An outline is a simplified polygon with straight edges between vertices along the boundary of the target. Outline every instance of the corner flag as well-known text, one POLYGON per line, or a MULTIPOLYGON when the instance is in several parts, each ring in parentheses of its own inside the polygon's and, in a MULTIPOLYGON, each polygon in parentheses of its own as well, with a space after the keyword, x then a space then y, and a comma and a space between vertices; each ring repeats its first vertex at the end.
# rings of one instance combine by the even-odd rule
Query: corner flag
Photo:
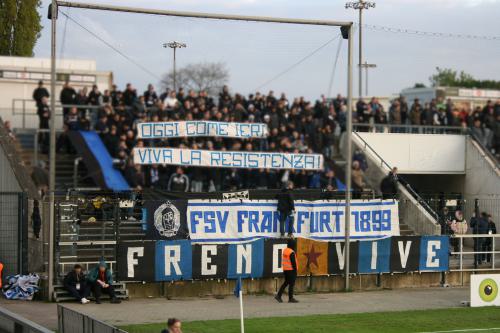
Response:
POLYGON ((235 288, 233 292, 235 296, 235 297, 239 298, 240 296, 240 292, 242 291, 241 278, 242 277, 238 277, 238 280, 236 282, 235 288))
POLYGON ((238 299, 239 297, 240 309, 240 317, 241 329, 241 333, 244 333, 244 322, 243 307, 243 303, 242 284, 241 277, 238 277, 238 279, 236 282, 235 288, 234 290, 234 294, 238 299))

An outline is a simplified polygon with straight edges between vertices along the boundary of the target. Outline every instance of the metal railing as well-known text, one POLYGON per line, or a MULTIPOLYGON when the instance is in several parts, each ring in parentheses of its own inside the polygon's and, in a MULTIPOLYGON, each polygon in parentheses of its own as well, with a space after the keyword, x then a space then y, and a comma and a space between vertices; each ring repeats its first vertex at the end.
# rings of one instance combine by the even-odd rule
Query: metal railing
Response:
POLYGON ((418 134, 468 134, 468 128, 457 126, 444 126, 434 125, 430 126, 426 125, 418 125, 396 124, 387 124, 365 123, 354 123, 353 126, 353 131, 360 132, 390 133, 418 134))
POLYGON ((9 311, 7 309, 0 307, 0 332, 13 333, 54 333, 54 332, 19 315, 9 311))
POLYGON ((449 266, 451 271, 465 272, 470 271, 474 272, 481 271, 493 271, 500 270, 500 251, 498 251, 499 247, 496 243, 498 241, 500 244, 500 234, 468 234, 464 235, 454 235, 450 237, 450 253, 451 257, 449 266), (453 242, 457 242, 458 251, 455 251, 453 242), (481 261, 481 265, 477 263, 481 261))
POLYGON ((127 333, 126 331, 116 328, 116 327, 84 314, 68 308, 62 305, 58 304, 57 308, 58 318, 58 332, 61 333, 127 333))
POLYGON ((74 159, 73 174, 73 187, 76 188, 78 187, 78 173, 79 165, 83 160, 83 158, 82 157, 78 157, 74 159))
MULTIPOLYGON (((34 100, 30 99, 13 99, 11 110, 13 119, 19 119, 16 117, 21 117, 21 128, 35 128, 39 126, 27 126, 27 119, 34 119, 38 118, 36 104, 34 100)), ((61 104, 60 102, 56 104, 56 108, 54 113, 57 118, 57 121, 61 121, 63 117, 63 109, 75 108, 79 110, 84 110, 89 112, 92 125, 94 125, 97 120, 97 111, 98 111, 107 105, 106 104, 98 105, 92 105, 86 104, 82 105, 78 104, 61 104)), ((144 110, 148 115, 153 110, 157 109, 154 107, 147 107, 143 105, 144 110)), ((135 110, 134 106, 121 106, 124 110, 128 111, 135 110)), ((62 122, 58 124, 62 125, 62 122)))
POLYGON ((480 149, 484 153, 483 158, 485 158, 490 164, 497 175, 500 175, 500 163, 499 159, 495 156, 493 154, 482 142, 474 133, 470 129, 468 133, 480 149))
MULTIPOLYGON (((40 150, 39 146, 41 141, 39 137, 41 133, 47 133, 44 135, 49 135, 50 131, 49 129, 37 129, 36 128, 34 137, 33 156, 33 164, 34 166, 38 165, 40 150)), ((61 133, 64 131, 56 129, 56 135, 61 133)))
MULTIPOLYGON (((67 261, 65 262, 60 262, 59 265, 59 269, 61 273, 66 274, 72 270, 73 270, 74 266, 74 265, 79 264, 84 272, 88 272, 93 268, 97 266, 100 262, 98 261, 67 261)), ((110 261, 105 262, 109 265, 110 271, 115 272, 116 272, 116 265, 117 265, 116 261, 110 261)))

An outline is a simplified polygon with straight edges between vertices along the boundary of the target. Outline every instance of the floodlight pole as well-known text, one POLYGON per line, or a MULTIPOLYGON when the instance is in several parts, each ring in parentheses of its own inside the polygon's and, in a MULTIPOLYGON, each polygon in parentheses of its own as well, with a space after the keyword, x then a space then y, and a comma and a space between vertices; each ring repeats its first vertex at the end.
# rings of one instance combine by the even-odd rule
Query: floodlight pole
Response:
POLYGON ((56 94, 56 26, 57 15, 58 9, 56 0, 52 0, 51 15, 51 68, 50 97, 50 131, 49 154, 49 245, 48 268, 48 298, 51 302, 53 294, 54 272, 54 243, 55 239, 54 235, 55 231, 55 194, 56 152, 55 146, 56 142, 55 104, 56 94))
POLYGON ((188 46, 184 43, 182 43, 175 41, 171 41, 173 42, 165 43, 163 45, 164 48, 169 48, 173 49, 173 90, 176 91, 177 91, 176 86, 177 88, 176 81, 176 49, 179 48, 185 48, 188 46))
POLYGON ((362 24, 363 26, 362 16, 363 10, 367 10, 367 9, 376 7, 374 2, 362 0, 358 0, 357 2, 347 2, 345 5, 345 9, 352 8, 359 11, 359 23, 358 21, 359 29, 359 46, 358 73, 359 77, 358 88, 358 94, 360 100, 362 97, 362 66, 363 62, 362 55, 362 24))
POLYGON ((351 25, 348 31, 348 61, 347 84, 347 112, 346 137, 346 168, 345 175, 346 173, 345 214, 345 253, 344 257, 345 291, 350 291, 350 286, 349 276, 350 270, 350 225, 351 197, 352 151, 352 124, 353 102, 353 38, 352 34, 353 30, 353 26, 351 25))

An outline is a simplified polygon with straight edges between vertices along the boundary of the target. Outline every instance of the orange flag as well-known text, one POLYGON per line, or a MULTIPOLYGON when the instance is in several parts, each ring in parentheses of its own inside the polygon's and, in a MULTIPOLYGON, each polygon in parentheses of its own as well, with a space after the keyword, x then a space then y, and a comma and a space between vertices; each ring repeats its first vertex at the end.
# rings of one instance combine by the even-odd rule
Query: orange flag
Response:
POLYGON ((328 242, 321 242, 307 239, 299 238, 297 242, 298 275, 328 275, 328 242))

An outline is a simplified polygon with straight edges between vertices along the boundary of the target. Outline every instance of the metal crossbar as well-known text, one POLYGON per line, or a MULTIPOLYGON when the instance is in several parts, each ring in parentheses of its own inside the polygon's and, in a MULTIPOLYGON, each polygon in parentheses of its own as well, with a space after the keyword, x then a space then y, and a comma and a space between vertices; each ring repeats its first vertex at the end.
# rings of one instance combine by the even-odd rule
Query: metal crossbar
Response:
POLYGON ((136 8, 121 6, 105 5, 91 4, 63 1, 56 1, 58 6, 84 9, 88 9, 132 13, 168 16, 187 17, 191 18, 210 19, 245 21, 276 23, 288 24, 311 25, 348 27, 352 26, 353 22, 345 21, 321 20, 282 18, 275 17, 253 16, 207 13, 180 11, 175 11, 141 8, 136 8))

